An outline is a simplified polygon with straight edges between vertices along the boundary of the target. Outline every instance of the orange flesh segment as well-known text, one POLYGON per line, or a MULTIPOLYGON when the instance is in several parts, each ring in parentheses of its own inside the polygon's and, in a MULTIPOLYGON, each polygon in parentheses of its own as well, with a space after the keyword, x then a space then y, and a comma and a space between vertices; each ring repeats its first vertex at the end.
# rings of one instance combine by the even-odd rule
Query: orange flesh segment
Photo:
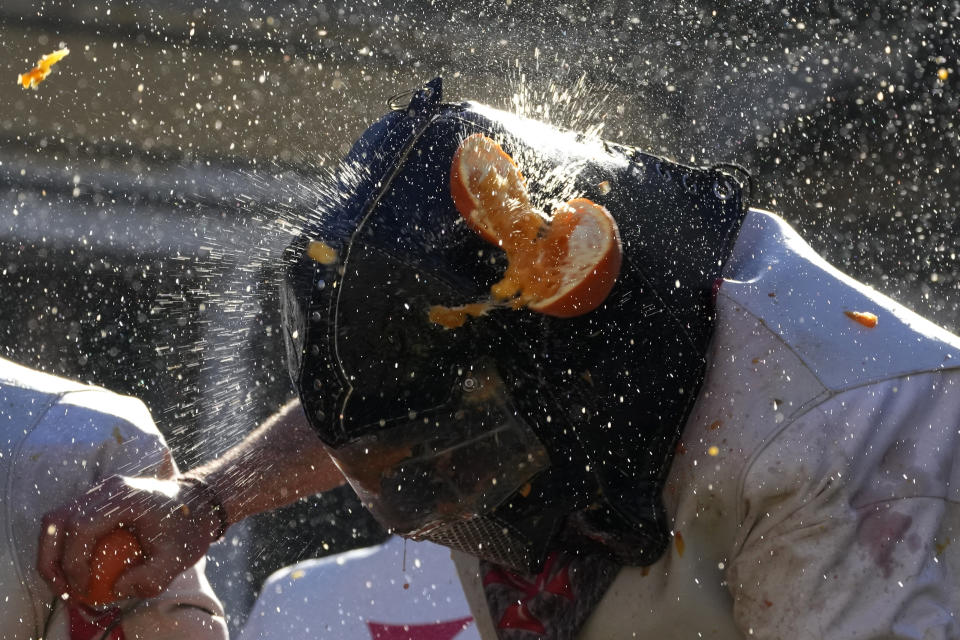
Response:
POLYGON ((470 304, 452 307, 448 307, 440 305, 431 306, 428 312, 429 320, 447 329, 452 329, 460 327, 466 322, 469 317, 478 317, 486 313, 493 306, 488 303, 474 303, 470 304))
POLYGON ((530 205, 525 184, 517 179, 519 174, 513 175, 509 172, 501 172, 492 164, 488 164, 485 171, 469 175, 470 189, 476 205, 473 216, 491 236, 499 239, 502 247, 506 250, 513 246, 532 241, 539 232, 544 220, 533 211, 530 205), (489 215, 490 211, 496 211, 498 215, 489 215))
MULTIPOLYGON (((540 220, 538 232, 546 228, 545 232, 525 242, 504 242, 502 247, 507 254, 509 266, 503 279, 490 289, 495 298, 504 300, 519 294, 525 303, 537 302, 553 295, 559 287, 563 279, 563 268, 568 251, 570 233, 575 225, 569 216, 549 223, 540 220)), ((535 213, 531 216, 539 218, 535 213)))
MULTIPOLYGON (((575 225, 575 218, 571 216, 561 216, 552 224, 545 221, 528 208, 526 213, 518 213, 504 221, 487 226, 499 235, 501 226, 506 227, 507 233, 502 236, 501 247, 507 253, 508 267, 504 277, 490 288, 495 300, 505 301, 520 294, 516 307, 548 298, 556 292, 563 280, 565 259, 568 251, 570 233, 575 225), (545 234, 538 237, 543 228, 549 229, 545 234)), ((456 307, 432 306, 429 311, 429 320, 448 329, 458 328, 464 324, 469 317, 477 317, 489 311, 492 306, 488 303, 475 303, 456 307)), ((502 217, 492 216, 491 220, 500 221, 502 217)))
POLYGON ((335 263, 338 257, 337 252, 323 241, 311 241, 308 246, 307 251, 307 256, 318 263, 325 265, 330 265, 335 263))
POLYGON ((675 547, 677 551, 678 556, 681 557, 683 556, 685 549, 685 542, 683 537, 680 532, 676 532, 674 538, 675 547))

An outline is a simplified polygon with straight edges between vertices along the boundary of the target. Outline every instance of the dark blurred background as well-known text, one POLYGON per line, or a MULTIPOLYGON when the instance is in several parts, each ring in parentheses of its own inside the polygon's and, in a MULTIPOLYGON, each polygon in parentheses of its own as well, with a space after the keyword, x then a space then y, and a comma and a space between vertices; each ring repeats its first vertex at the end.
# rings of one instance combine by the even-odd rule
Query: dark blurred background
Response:
MULTIPOLYGON (((737 163, 754 177, 753 204, 782 214, 832 263, 952 330, 957 330, 960 172, 956 2, 920 3, 767 1, 726 5, 711 2, 515 1, 285 2, 270 0, 36 2, 5 0, 0 5, 0 76, 7 84, 0 100, 0 356, 135 395, 146 401, 184 468, 223 451, 293 394, 282 359, 274 286, 277 257, 292 229, 277 221, 311 207, 324 174, 368 124, 386 112, 388 97, 442 74, 449 100, 474 99, 578 129, 603 125, 601 136, 693 164, 737 163), (16 77, 63 43, 72 51, 34 92, 14 85, 16 77)), ((265 575, 284 564, 382 540, 384 536, 345 488, 236 527, 212 555, 211 579, 226 602, 234 628, 241 624, 265 575)))

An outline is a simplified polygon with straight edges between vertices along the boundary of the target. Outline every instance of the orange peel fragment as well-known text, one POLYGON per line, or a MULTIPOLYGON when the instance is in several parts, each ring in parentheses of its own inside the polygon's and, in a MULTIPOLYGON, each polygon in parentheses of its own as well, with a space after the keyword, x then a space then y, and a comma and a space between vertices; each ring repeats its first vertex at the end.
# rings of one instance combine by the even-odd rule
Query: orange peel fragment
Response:
POLYGON ((69 54, 69 48, 62 48, 44 56, 38 61, 35 67, 26 73, 18 75, 17 82, 24 88, 36 88, 49 74, 53 65, 60 61, 69 54))
POLYGON ((870 312, 852 311, 844 311, 844 314, 849 318, 861 325, 868 328, 873 328, 877 326, 878 320, 878 316, 870 312))

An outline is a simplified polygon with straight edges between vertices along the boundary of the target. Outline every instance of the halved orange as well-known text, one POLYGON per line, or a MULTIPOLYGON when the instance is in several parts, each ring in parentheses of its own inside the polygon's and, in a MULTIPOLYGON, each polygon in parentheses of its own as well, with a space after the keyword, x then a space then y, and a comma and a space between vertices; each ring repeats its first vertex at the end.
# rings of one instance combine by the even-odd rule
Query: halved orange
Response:
POLYGON ((491 138, 479 133, 466 138, 455 153, 451 169, 451 193, 455 206, 470 226, 490 243, 504 250, 508 259, 508 268, 503 278, 490 288, 494 299, 556 317, 573 317, 587 313, 603 303, 616 281, 622 263, 622 246, 616 222, 605 208, 585 198, 575 199, 557 207, 549 218, 538 213, 531 204, 526 181, 510 156, 491 138))
POLYGON ((143 553, 137 537, 130 530, 118 528, 102 537, 97 543, 91 561, 91 572, 86 594, 79 598, 84 603, 97 606, 111 603, 116 599, 113 592, 114 583, 126 569, 142 561, 143 553))
POLYGON ((543 217, 535 213, 530 204, 526 180, 510 156, 493 139, 478 133, 469 136, 462 142, 454 156, 451 168, 451 193, 455 206, 471 227, 490 243, 501 246, 505 243, 515 244, 532 240, 539 231, 544 221, 543 217))
POLYGON ((532 310, 556 317, 573 317, 584 314, 600 306, 608 296, 619 274, 622 261, 622 246, 618 228, 615 221, 607 209, 585 198, 573 199, 555 210, 551 218, 549 231, 543 243, 557 248, 540 253, 547 261, 540 262, 548 275, 538 287, 528 287, 528 291, 534 294, 526 305, 532 310))

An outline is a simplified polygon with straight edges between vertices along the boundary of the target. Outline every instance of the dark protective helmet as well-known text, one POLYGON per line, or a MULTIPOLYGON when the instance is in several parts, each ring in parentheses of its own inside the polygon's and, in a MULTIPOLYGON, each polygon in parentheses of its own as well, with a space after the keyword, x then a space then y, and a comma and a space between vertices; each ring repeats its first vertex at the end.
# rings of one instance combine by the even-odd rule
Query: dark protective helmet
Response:
POLYGON ((334 190, 337 194, 289 246, 281 301, 290 370, 308 419, 363 502, 384 525, 400 535, 437 542, 518 570, 536 570, 552 548, 605 549, 628 564, 650 564, 660 556, 669 538, 660 494, 678 438, 702 382, 707 347, 713 329, 712 294, 747 206, 738 174, 730 169, 685 167, 626 147, 588 139, 477 104, 444 104, 439 77, 367 130, 342 163, 334 190), (559 197, 556 175, 567 176, 564 189, 604 205, 618 223, 623 245, 623 264, 614 287, 601 307, 573 318, 556 318, 524 308, 496 308, 451 330, 430 320, 431 306, 468 304, 486 299, 507 266, 504 254, 464 223, 450 196, 451 162, 462 140, 478 131, 494 139, 522 165, 531 193, 559 197))

